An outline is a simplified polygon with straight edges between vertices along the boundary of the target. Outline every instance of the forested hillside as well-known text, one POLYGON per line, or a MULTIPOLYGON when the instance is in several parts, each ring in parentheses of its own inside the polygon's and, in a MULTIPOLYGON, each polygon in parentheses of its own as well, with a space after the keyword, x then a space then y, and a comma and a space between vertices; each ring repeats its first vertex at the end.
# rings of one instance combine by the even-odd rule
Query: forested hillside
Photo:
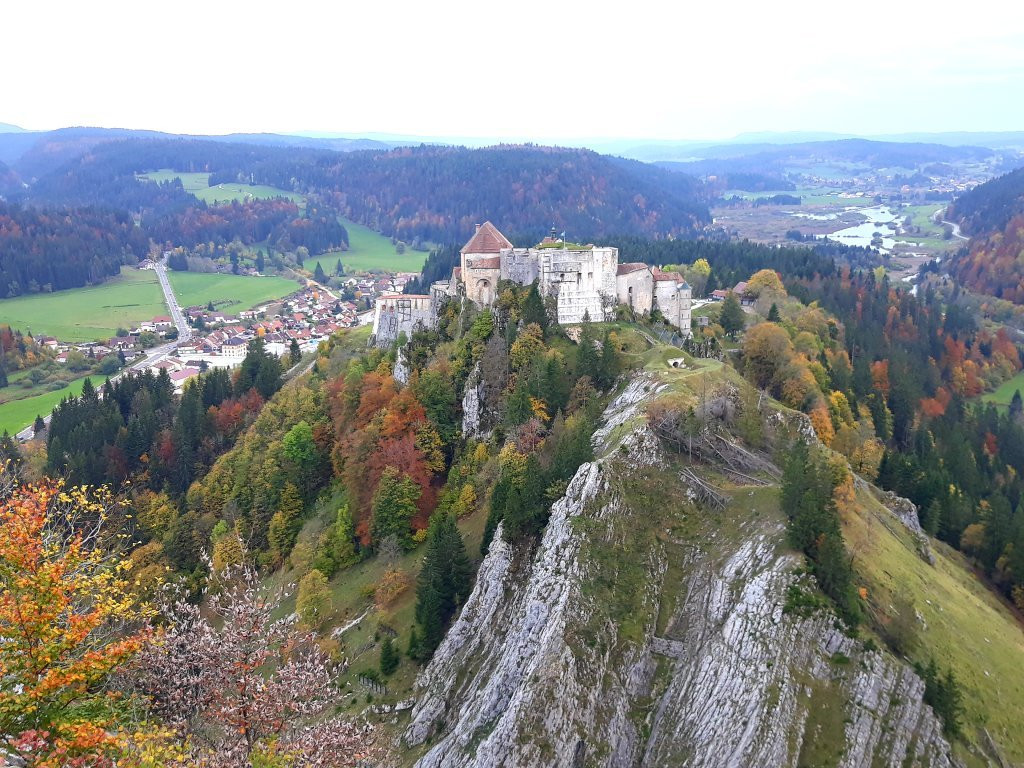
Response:
POLYGON ((1024 169, 1019 169, 979 186, 957 199, 950 208, 949 216, 961 223, 963 230, 973 236, 967 247, 955 256, 951 265, 951 271, 961 283, 972 291, 1001 298, 1016 303, 1024 303, 1024 267, 1019 256, 1024 248, 1024 169))
POLYGON ((33 292, 59 290, 100 282, 107 277, 118 274, 121 265, 135 262, 146 254, 149 242, 127 213, 86 207, 42 210, 24 207, 0 201, 0 296, 7 297, 33 292))
POLYGON ((135 179, 136 173, 164 168, 211 172, 210 183, 250 181, 315 195, 321 203, 358 222, 405 241, 457 242, 468 238, 475 224, 487 219, 502 220, 510 231, 530 232, 538 237, 553 226, 583 240, 618 232, 655 237, 690 233, 710 222, 698 181, 637 162, 603 156, 589 151, 522 146, 476 149, 438 147, 341 153, 318 150, 193 141, 136 140, 101 144, 84 156, 39 180, 27 194, 32 199, 47 203, 74 204, 94 203, 130 210, 147 210, 159 221, 197 203, 179 188, 152 185, 135 179))

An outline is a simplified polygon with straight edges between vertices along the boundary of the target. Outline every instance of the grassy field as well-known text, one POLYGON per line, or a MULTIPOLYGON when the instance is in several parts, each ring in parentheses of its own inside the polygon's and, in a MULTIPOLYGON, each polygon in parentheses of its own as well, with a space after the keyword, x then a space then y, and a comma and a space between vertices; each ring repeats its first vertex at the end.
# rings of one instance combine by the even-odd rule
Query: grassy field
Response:
POLYGON ((242 201, 249 199, 269 199, 283 197, 288 199, 302 207, 305 205, 305 199, 302 195, 281 189, 263 185, 231 184, 219 184, 190 191, 198 198, 210 204, 224 204, 235 200, 242 201))
POLYGON ((201 273, 169 271, 169 278, 173 289, 182 307, 206 306, 211 300, 217 309, 231 313, 252 308, 266 302, 286 296, 299 289, 299 285, 293 281, 271 276, 258 277, 212 273, 201 273))
POLYGON ((144 174, 139 174, 138 178, 160 183, 170 181, 176 178, 181 179, 185 191, 192 193, 205 189, 209 186, 209 178, 211 174, 207 172, 201 173, 191 173, 179 172, 167 169, 144 174))
POLYGON ((1008 407, 1016 390, 1020 390, 1024 397, 1024 370, 1006 381, 993 392, 983 395, 981 400, 1003 407, 1008 407))
POLYGON ((315 266, 316 261, 320 261, 327 275, 332 274, 336 261, 340 258, 347 274, 377 270, 384 271, 401 271, 416 272, 421 270, 428 254, 407 248, 404 254, 398 254, 390 239, 362 225, 343 219, 342 221, 349 235, 349 251, 330 252, 307 260, 306 267, 312 270, 315 266))
POLYGON ((88 287, 0 300, 0 324, 8 324, 25 332, 54 336, 62 341, 75 342, 106 339, 114 335, 118 327, 129 328, 143 321, 168 312, 155 272, 123 267, 120 276, 97 286, 88 287))
MULTIPOLYGON (((69 384, 61 389, 32 397, 7 402, 0 404, 0 431, 6 431, 13 435, 32 424, 37 415, 46 417, 63 398, 72 395, 79 395, 86 376, 69 384)), ((93 383, 97 384, 102 381, 102 377, 92 376, 93 383)))
POLYGON ((296 203, 302 208, 305 204, 305 199, 302 195, 266 185, 230 184, 220 184, 210 187, 209 182, 210 173, 198 173, 178 172, 167 168, 154 172, 139 174, 138 178, 159 182, 165 182, 177 178, 181 179, 184 189, 209 204, 228 203, 235 200, 256 199, 268 199, 284 197, 296 203))

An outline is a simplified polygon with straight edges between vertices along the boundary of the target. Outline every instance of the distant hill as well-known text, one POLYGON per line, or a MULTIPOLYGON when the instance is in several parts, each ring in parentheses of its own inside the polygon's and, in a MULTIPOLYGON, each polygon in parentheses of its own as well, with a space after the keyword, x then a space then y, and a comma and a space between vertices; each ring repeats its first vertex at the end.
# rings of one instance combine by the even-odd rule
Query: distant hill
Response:
POLYGON ((852 138, 829 141, 783 144, 729 144, 693 149, 691 155, 694 159, 685 162, 673 161, 658 162, 659 166, 700 176, 747 173, 781 174, 786 167, 820 164, 850 164, 874 169, 891 168, 916 168, 926 164, 985 160, 995 153, 988 148, 972 146, 949 146, 931 143, 885 142, 852 138))
POLYGON ((315 195, 318 201, 347 217, 404 241, 461 242, 469 237, 475 224, 490 219, 509 232, 539 236, 552 226, 576 239, 595 239, 612 233, 664 237, 691 233, 711 222, 700 181, 638 162, 600 155, 591 151, 530 146, 506 146, 478 149, 455 147, 423 147, 347 153, 310 148, 184 140, 133 140, 96 145, 86 158, 79 157, 37 180, 26 196, 42 204, 103 205, 123 210, 146 210, 160 215, 196 204, 181 188, 148 184, 135 179, 135 173, 163 168, 211 172, 210 184, 244 180, 315 195))
POLYGON ((392 148, 394 144, 369 139, 353 138, 315 138, 264 133, 249 134, 239 133, 220 136, 192 136, 145 130, 85 127, 71 127, 43 132, 30 132, 19 129, 14 132, 0 131, 0 160, 13 167, 25 179, 40 178, 104 143, 132 138, 137 139, 189 140, 248 144, 279 147, 299 147, 338 151, 349 151, 392 148))
POLYGON ((1019 255, 1024 252, 1024 169, 1018 169, 979 186, 957 199, 950 208, 949 215, 961 224, 962 230, 973 236, 967 248, 954 256, 950 264, 950 271, 964 286, 975 292, 998 297, 1024 305, 1024 268, 1019 255))
POLYGON ((18 126, 12 124, 4 123, 0 123, 0 133, 14 133, 23 132, 23 129, 18 126))

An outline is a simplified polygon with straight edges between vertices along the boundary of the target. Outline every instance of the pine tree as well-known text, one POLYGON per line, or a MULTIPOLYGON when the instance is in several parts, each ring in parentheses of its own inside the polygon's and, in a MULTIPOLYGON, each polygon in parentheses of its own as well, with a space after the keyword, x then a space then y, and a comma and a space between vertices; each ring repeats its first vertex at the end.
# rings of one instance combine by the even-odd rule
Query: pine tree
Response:
POLYGON ((730 338, 735 339, 737 333, 743 330, 745 323, 745 315, 739 302, 735 294, 730 291, 727 295, 723 303, 719 318, 719 323, 730 338))
POLYGON ((599 375, 598 383, 601 389, 606 390, 610 388, 616 379, 619 373, 619 362, 618 353, 614 345, 611 340, 611 332, 606 330, 603 341, 600 360, 599 375))
POLYGON ((265 259, 264 255, 262 251, 258 251, 255 260, 255 267, 257 272, 263 273, 265 269, 265 259))
POLYGON ((398 667, 401 659, 399 652, 395 649, 394 644, 390 635, 385 634, 381 649, 379 665, 380 671, 384 676, 390 676, 398 667))
POLYGON ((1009 406, 1009 415, 1014 419, 1019 419, 1024 412, 1024 400, 1022 400, 1021 392, 1018 388, 1014 393, 1009 406))
POLYGON ((585 315, 584 322, 581 327, 577 354, 576 368, 577 378, 587 376, 595 384, 599 383, 601 376, 600 360, 596 348, 595 339, 592 325, 589 321, 589 316, 585 315))
POLYGON ((290 343, 289 350, 289 356, 291 365, 294 366, 300 362, 302 354, 297 340, 293 338, 290 343))
POLYGON ((420 638, 415 625, 414 625, 411 632, 406 652, 406 655, 413 660, 421 660, 423 651, 422 650, 420 638))
POLYGON ((316 264, 313 275, 313 279, 318 283, 322 283, 326 282, 326 275, 324 271, 320 262, 318 261, 316 264))
POLYGON ((0 353, 0 388, 6 388, 9 384, 6 364, 2 357, 2 353, 0 353))
POLYGON ((340 277, 345 275, 344 270, 342 262, 340 258, 336 261, 335 270, 335 275, 340 277))
POLYGON ((281 492, 278 508, 269 522, 268 537, 272 553, 278 562, 282 561, 291 550, 302 524, 303 502, 298 490, 292 483, 285 483, 284 487, 281 492))
POLYGON ((524 327, 534 322, 541 327, 542 331, 546 332, 548 325, 548 319, 542 298, 538 290, 537 281, 534 281, 531 285, 523 302, 522 319, 524 327))
POLYGON ((33 431, 34 435, 38 435, 45 430, 45 422, 41 415, 37 415, 33 424, 33 431))
POLYGON ((207 305, 206 310, 211 313, 215 311, 215 307, 212 301, 213 300, 209 301, 207 305))
POLYGON ((777 305, 773 302, 769 310, 767 317, 767 322, 773 322, 778 323, 781 319, 779 311, 777 305))
POLYGON ((422 654, 426 657, 433 653, 443 637, 446 626, 460 604, 468 597, 472 576, 472 565, 468 557, 461 535, 458 530, 454 516, 439 513, 432 516, 428 529, 425 555, 417 581, 416 619, 424 634, 416 638, 422 654))
POLYGON ((371 534, 374 542, 379 543, 389 536, 394 536, 403 550, 410 551, 414 546, 410 530, 410 523, 417 510, 416 503, 421 493, 420 488, 405 474, 392 467, 387 467, 382 473, 372 503, 372 517, 371 534))

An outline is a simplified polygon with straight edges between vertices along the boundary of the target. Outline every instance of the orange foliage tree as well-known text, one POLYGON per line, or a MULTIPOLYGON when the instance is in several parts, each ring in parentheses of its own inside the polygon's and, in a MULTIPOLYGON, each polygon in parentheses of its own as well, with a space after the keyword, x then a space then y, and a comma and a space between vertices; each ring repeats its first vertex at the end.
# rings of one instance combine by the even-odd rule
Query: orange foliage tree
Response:
POLYGON ((0 660, 0 733, 6 735, 7 746, 36 768, 110 765, 126 744, 118 729, 118 698, 104 688, 112 673, 142 647, 147 635, 145 628, 131 629, 147 616, 133 597, 127 575, 131 563, 115 558, 107 547, 117 541, 106 530, 112 500, 107 493, 65 488, 54 482, 19 487, 5 474, 5 491, 0 508, 0 660))

